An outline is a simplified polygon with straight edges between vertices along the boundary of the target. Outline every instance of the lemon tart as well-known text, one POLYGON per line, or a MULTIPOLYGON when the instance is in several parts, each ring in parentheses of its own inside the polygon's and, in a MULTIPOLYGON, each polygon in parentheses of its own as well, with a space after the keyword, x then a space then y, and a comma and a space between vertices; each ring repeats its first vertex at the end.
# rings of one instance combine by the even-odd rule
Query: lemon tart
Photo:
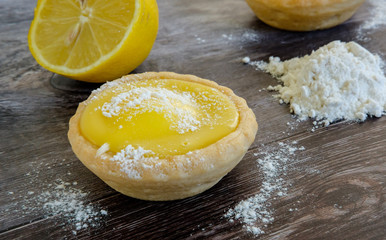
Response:
POLYGON ((281 29, 295 31, 309 31, 330 28, 342 23, 350 18, 357 10, 365 0, 246 0, 247 3, 259 19, 271 26, 281 29))
POLYGON ((213 186, 239 163, 254 140, 257 130, 257 124, 254 113, 247 105, 245 100, 235 95, 233 91, 214 82, 193 76, 166 72, 154 73, 148 73, 129 75, 103 85, 92 93, 86 101, 80 103, 75 115, 70 119, 68 137, 74 152, 84 165, 111 187, 124 194, 138 199, 162 201, 186 198, 202 192, 213 186))

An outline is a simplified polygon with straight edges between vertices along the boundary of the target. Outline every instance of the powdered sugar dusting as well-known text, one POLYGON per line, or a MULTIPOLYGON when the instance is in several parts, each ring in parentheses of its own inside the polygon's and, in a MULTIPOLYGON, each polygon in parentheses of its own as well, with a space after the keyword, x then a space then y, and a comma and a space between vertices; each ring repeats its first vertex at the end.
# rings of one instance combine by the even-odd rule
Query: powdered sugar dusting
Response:
POLYGON ((139 169, 144 168, 153 168, 156 160, 159 158, 157 157, 146 157, 145 154, 155 154, 150 150, 146 150, 141 147, 135 148, 131 145, 128 145, 127 147, 114 155, 110 160, 119 163, 121 167, 121 171, 127 174, 127 176, 133 179, 142 179, 141 173, 139 169))
POLYGON ((297 142, 288 143, 280 142, 275 146, 267 147, 263 146, 258 153, 255 153, 257 166, 261 170, 263 179, 259 193, 240 202, 233 208, 228 210, 228 212, 224 215, 232 222, 236 220, 241 222, 246 230, 256 236, 258 236, 265 233, 264 228, 274 221, 274 210, 272 207, 272 201, 276 198, 286 196, 288 189, 288 183, 284 178, 288 170, 288 164, 292 162, 296 159, 296 152, 306 149, 302 146, 297 146, 297 142))
MULTIPOLYGON (((144 172, 151 171, 152 177, 160 179, 164 179, 168 177, 167 169, 165 173, 165 165, 164 158, 160 159, 157 154, 150 150, 147 150, 141 147, 135 147, 131 145, 127 145, 124 149, 114 155, 110 160, 116 163, 118 163, 120 171, 127 175, 130 179, 142 179, 144 172)), ((188 173, 193 169, 197 167, 203 167, 202 163, 207 160, 201 156, 197 156, 196 152, 189 152, 184 155, 178 156, 174 158, 167 159, 168 169, 173 168, 173 171, 177 172, 183 176, 184 176, 188 173)), ((204 167, 208 169, 214 169, 214 164, 210 164, 204 167)))
POLYGON ((200 127, 201 123, 196 117, 194 110, 197 106, 196 102, 189 92, 180 92, 169 90, 164 88, 146 87, 139 87, 119 94, 113 97, 110 102, 106 102, 102 107, 102 114, 106 117, 118 116, 123 112, 131 110, 134 111, 130 118, 138 114, 145 112, 152 112, 163 113, 167 119, 171 122, 171 128, 182 134, 186 132, 197 130, 200 127), (173 120, 177 115, 177 121, 173 120))

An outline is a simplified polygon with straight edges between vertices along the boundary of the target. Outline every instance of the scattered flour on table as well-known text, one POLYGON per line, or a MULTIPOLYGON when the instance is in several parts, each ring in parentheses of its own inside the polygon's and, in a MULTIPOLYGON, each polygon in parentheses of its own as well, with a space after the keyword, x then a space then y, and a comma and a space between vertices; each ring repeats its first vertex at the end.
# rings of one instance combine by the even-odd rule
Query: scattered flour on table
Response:
POLYGON ((385 114, 386 108, 386 78, 383 71, 384 64, 379 56, 374 55, 358 44, 354 42, 345 43, 338 41, 334 41, 301 58, 294 58, 286 61, 282 61, 277 57, 270 57, 268 62, 259 61, 248 63, 259 69, 267 72, 279 80, 280 84, 276 86, 270 86, 266 89, 279 92, 276 96, 282 102, 290 104, 290 111, 298 116, 299 120, 305 120, 309 117, 315 119, 314 126, 322 125, 326 126, 335 121, 340 120, 362 121, 366 120, 368 116, 380 117, 385 114))
POLYGON ((260 190, 257 194, 239 202, 234 208, 228 210, 225 215, 232 223, 236 220, 241 222, 246 230, 256 236, 258 236, 265 233, 264 228, 274 221, 274 210, 272 207, 272 201, 276 198, 285 196, 287 193, 289 185, 284 178, 289 169, 288 165, 296 160, 296 152, 305 150, 304 146, 297 146, 297 142, 295 141, 290 143, 280 142, 275 146, 263 146, 258 153, 253 154, 257 157, 256 162, 259 170, 262 171, 262 181, 260 190))
POLYGON ((85 200, 88 194, 80 190, 73 187, 73 186, 77 185, 77 182, 69 183, 58 179, 54 185, 53 189, 42 192, 38 197, 38 201, 43 205, 43 210, 47 216, 60 215, 64 217, 65 221, 73 226, 72 234, 76 235, 77 231, 91 227, 95 227, 99 226, 101 219, 107 215, 107 210, 100 209, 93 205, 85 202, 85 200))
POLYGON ((262 41, 264 35, 260 33, 257 31, 247 30, 249 31, 245 31, 242 35, 241 39, 244 41, 249 41, 258 42, 262 41))
MULTIPOLYGON (((41 172, 47 172, 47 169, 55 168, 60 169, 65 166, 72 167, 73 162, 68 163, 66 159, 52 159, 51 162, 30 161, 31 171, 24 175, 30 180, 30 185, 26 185, 26 189, 33 188, 37 190, 33 191, 29 190, 24 191, 20 190, 16 191, 7 191, 10 201, 5 209, 0 209, 0 215, 5 214, 14 216, 17 218, 22 218, 26 217, 32 219, 42 215, 46 218, 55 217, 55 223, 64 228, 72 230, 72 234, 76 235, 78 231, 100 226, 104 221, 109 212, 97 205, 89 202, 88 193, 79 189, 77 180, 69 180, 65 181, 56 177, 57 173, 43 175, 48 178, 42 178, 41 172), (31 186, 40 186, 38 188, 31 186)), ((68 172, 62 176, 71 179, 72 173, 68 172)))
POLYGON ((362 32, 366 30, 373 30, 383 25, 386 25, 386 0, 368 0, 368 4, 369 2, 371 6, 370 12, 367 19, 364 21, 360 27, 360 32, 362 32))
POLYGON ((254 31, 249 29, 245 31, 239 31, 228 34, 222 34, 221 37, 226 40, 230 42, 233 41, 237 42, 242 41, 259 41, 261 38, 261 34, 260 34, 256 31, 254 31))
POLYGON ((233 34, 222 34, 222 36, 225 40, 226 39, 230 41, 233 40, 233 34))

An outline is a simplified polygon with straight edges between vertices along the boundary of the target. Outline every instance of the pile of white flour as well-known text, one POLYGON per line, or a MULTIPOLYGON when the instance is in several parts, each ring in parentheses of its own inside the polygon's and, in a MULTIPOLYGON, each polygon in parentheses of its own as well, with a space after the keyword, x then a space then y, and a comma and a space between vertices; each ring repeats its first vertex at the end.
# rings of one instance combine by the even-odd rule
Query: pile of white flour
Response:
POLYGON ((355 42, 346 43, 338 41, 334 41, 301 58, 294 58, 283 62, 277 57, 269 57, 269 63, 259 61, 250 63, 259 69, 269 73, 279 80, 281 84, 273 87, 269 85, 268 90, 274 90, 280 92, 276 96, 280 98, 282 102, 290 104, 290 111, 298 116, 300 120, 304 120, 309 117, 315 119, 314 125, 322 124, 326 126, 335 121, 340 120, 346 120, 363 121, 369 116, 380 117, 385 114, 386 108, 386 79, 382 68, 384 67, 383 63, 379 56, 373 54, 355 42))

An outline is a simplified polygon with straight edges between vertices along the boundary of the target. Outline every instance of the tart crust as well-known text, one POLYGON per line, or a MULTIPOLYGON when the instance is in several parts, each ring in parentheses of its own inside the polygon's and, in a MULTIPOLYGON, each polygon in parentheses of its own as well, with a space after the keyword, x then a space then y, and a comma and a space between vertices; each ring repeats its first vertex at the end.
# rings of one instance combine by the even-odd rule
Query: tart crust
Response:
POLYGON ((344 22, 350 18, 365 0, 245 0, 254 12, 257 17, 268 25, 281 29, 295 31, 307 31, 330 28, 344 22))
POLYGON ((258 126, 253 112, 247 105, 245 100, 235 95, 233 91, 214 82, 191 75, 184 75, 168 72, 150 72, 146 73, 125 76, 110 83, 112 85, 120 84, 134 80, 159 79, 171 79, 199 83, 217 89, 226 95, 234 103, 239 114, 239 123, 235 130, 218 141, 204 148, 195 150, 185 154, 150 160, 146 160, 146 167, 140 164, 135 166, 136 170, 141 173, 141 178, 131 178, 125 172, 121 171, 121 166, 115 161, 110 160, 116 153, 108 151, 103 153, 97 152, 100 147, 90 142, 80 133, 80 119, 88 102, 102 90, 109 88, 110 84, 105 84, 98 90, 93 92, 86 101, 80 103, 75 115, 70 119, 68 137, 74 152, 83 164, 112 188, 124 194, 138 199, 160 201, 181 199, 201 193, 214 185, 240 162, 255 138, 258 126))

